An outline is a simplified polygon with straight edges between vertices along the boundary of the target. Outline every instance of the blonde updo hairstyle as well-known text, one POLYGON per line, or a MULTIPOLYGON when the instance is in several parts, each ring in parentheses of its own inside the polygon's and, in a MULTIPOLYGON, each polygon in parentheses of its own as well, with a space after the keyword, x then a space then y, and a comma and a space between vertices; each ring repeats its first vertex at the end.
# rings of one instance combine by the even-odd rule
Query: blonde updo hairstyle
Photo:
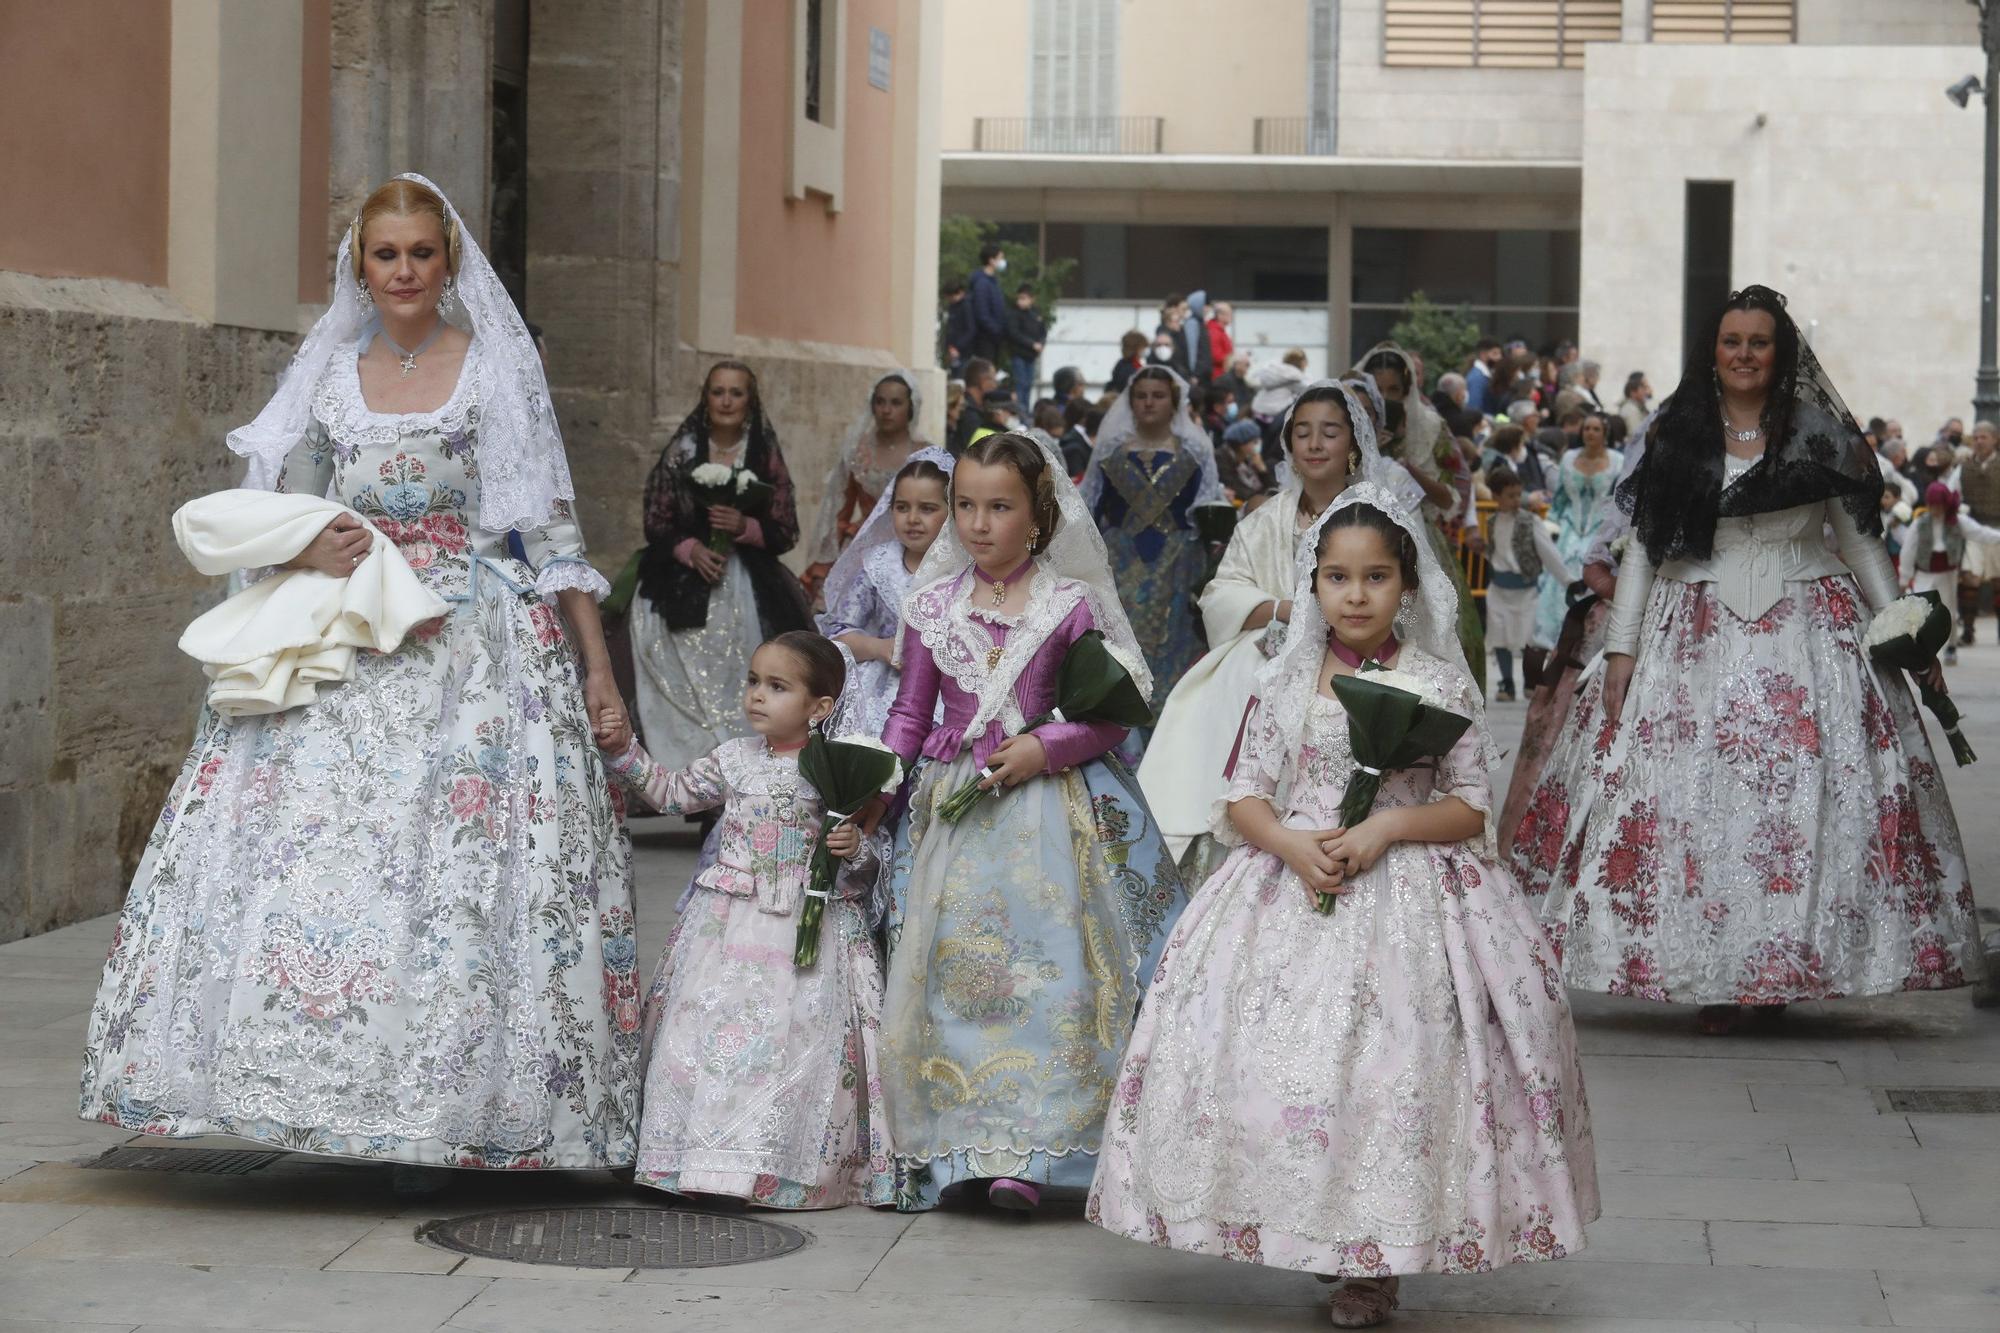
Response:
POLYGON ((398 178, 387 181, 375 189, 363 203, 351 227, 351 243, 353 276, 357 282, 365 281, 363 239, 367 226, 379 217, 429 215, 437 219, 444 239, 448 274, 455 276, 459 270, 461 251, 458 231, 442 198, 433 191, 418 182, 398 178))
POLYGON ((1030 497, 1034 524, 1040 529, 1039 538, 1029 546, 1032 554, 1045 550, 1060 524, 1060 511, 1056 496, 1054 475, 1039 444, 1031 437, 1015 432, 986 434, 967 446, 960 459, 986 466, 1007 466, 1020 477, 1030 497))

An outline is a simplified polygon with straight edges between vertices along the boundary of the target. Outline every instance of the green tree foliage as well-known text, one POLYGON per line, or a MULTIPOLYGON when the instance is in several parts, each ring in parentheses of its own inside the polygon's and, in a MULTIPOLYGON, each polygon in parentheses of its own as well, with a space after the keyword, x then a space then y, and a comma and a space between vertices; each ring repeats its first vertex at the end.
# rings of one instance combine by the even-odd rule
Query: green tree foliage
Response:
MULTIPOLYGON (((1001 276, 1002 290, 1010 302, 1022 281, 1033 285, 1036 305, 1043 317, 1053 326, 1058 300, 1077 263, 1065 258, 1041 264, 1033 245, 1002 240, 1002 251, 1008 262, 1007 272, 1001 276)), ((961 215, 944 216, 940 226, 939 265, 939 291, 954 281, 964 281, 979 267, 978 254, 984 243, 997 239, 998 225, 961 215)))
POLYGON ((1454 310, 1432 302, 1422 290, 1412 293, 1391 333, 1393 341, 1422 358, 1429 389, 1443 373, 1462 370, 1475 348, 1480 334, 1479 324, 1464 304, 1454 310))

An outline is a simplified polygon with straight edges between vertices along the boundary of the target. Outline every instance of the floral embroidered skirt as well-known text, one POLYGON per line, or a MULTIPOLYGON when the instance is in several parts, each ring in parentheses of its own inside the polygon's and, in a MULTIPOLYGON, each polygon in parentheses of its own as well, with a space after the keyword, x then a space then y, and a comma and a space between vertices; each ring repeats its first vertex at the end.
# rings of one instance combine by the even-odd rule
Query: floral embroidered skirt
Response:
POLYGON ((1599 665, 1585 674, 1563 733, 1513 837, 1512 860, 1561 954, 1564 977, 1572 987, 1676 1003, 1776 1003, 1963 986, 1978 978, 1981 965, 1966 858, 1946 790, 1905 682, 1875 669, 1860 646, 1869 617, 1851 577, 1787 583, 1785 596, 1755 623, 1736 618, 1708 585, 1659 579, 1652 593, 1621 723, 1605 725, 1599 665))
POLYGON ((949 763, 924 762, 913 779, 911 808, 898 834, 891 886, 889 967, 883 1026, 884 1080, 899 1178, 899 1206, 912 1211, 934 1207, 944 1187, 970 1179, 1009 1177, 1080 1188, 1089 1184, 1116 1073, 1139 999, 1183 894, 1171 860, 1128 770, 1104 758, 985 797, 955 825, 934 817, 934 804, 978 776, 969 752, 949 763))
MULTIPOLYGON (((1513 846, 1514 836, 1553 751, 1563 734, 1583 669, 1566 667, 1551 658, 1542 685, 1531 693, 1515 758, 1498 823, 1498 845, 1504 849, 1513 846)), ((1574 658, 1586 665, 1601 651, 1609 618, 1609 605, 1601 600, 1589 608, 1574 658)))
POLYGON ((856 903, 839 898, 827 902, 819 963, 807 970, 793 966, 798 916, 763 911, 757 900, 697 888, 682 911, 647 999, 644 1100, 636 1172, 638 1183, 677 1193, 732 1195, 766 1207, 810 1209, 893 1202, 893 1185, 877 1050, 882 991, 879 957, 856 903))
POLYGON ((132 882, 90 1019, 81 1116, 165 1136, 231 1134, 298 1151, 460 1167, 603 1168, 631 1163, 639 1105, 640 1006, 627 843, 590 730, 574 660, 553 607, 490 576, 478 579, 479 596, 413 632, 393 654, 359 654, 354 678, 295 710, 229 721, 207 712, 132 882))
POLYGON ((1322 917, 1280 859, 1251 846, 1237 847, 1179 920, 1125 1057, 1086 1217, 1107 1230, 1162 1247, 1343 1277, 1486 1270, 1513 1262, 1558 1258, 1579 1250, 1598 1206, 1593 1148, 1573 1029, 1549 945, 1507 873, 1465 845, 1396 844, 1322 917))

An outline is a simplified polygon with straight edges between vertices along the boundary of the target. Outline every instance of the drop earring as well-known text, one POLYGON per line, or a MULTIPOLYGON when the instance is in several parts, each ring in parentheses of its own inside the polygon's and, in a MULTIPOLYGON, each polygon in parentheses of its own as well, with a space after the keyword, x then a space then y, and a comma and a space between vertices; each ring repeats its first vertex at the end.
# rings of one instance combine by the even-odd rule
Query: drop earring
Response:
POLYGON ((1031 530, 1029 545, 1029 549, 1031 554, 1039 550, 1041 531, 1040 527, 1036 524, 1031 530))
POLYGON ((373 305, 372 293, 365 279, 357 279, 356 285, 360 301, 365 305, 373 305))
POLYGON ((455 280, 452 276, 447 276, 442 286, 438 307, 439 315, 448 316, 454 311, 456 305, 455 280))

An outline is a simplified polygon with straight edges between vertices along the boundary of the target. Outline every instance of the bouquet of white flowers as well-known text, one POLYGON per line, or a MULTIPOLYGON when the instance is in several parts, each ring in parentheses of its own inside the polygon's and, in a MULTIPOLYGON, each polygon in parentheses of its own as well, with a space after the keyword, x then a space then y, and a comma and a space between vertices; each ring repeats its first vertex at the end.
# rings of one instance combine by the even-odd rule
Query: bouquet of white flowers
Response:
MULTIPOLYGON (((1952 621, 1937 591, 1926 591, 1901 597, 1877 613, 1864 636, 1863 645, 1876 665, 1915 673, 1929 670, 1951 637, 1952 621)), ((1961 715, 1948 695, 1916 676, 1919 697, 1941 724, 1956 763, 1961 767, 1976 761, 1976 756, 1960 729, 1961 715)))
MULTIPOLYGON (((773 488, 748 468, 708 462, 693 466, 686 476, 703 507, 729 506, 748 516, 761 512, 773 496, 773 488)), ((734 534, 711 531, 705 544, 717 554, 726 556, 734 546, 734 534)))

